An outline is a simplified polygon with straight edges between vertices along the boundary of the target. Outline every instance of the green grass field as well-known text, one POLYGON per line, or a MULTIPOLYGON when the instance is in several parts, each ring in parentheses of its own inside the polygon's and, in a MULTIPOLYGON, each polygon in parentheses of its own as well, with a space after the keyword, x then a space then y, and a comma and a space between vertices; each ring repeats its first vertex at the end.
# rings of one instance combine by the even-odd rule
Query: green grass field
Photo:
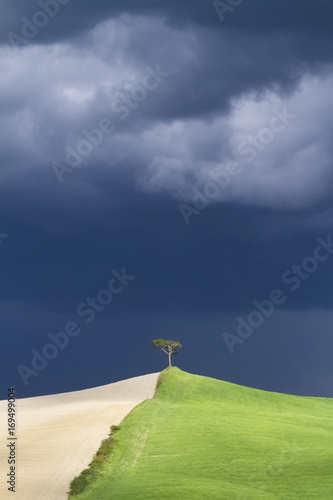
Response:
POLYGON ((139 405, 125 418, 115 433, 110 456, 102 465, 102 471, 86 491, 76 496, 72 496, 70 500, 174 500, 233 499, 237 500, 280 499, 304 499, 333 500, 333 399, 309 398, 266 392, 184 372, 174 367, 163 372, 154 398, 139 405))

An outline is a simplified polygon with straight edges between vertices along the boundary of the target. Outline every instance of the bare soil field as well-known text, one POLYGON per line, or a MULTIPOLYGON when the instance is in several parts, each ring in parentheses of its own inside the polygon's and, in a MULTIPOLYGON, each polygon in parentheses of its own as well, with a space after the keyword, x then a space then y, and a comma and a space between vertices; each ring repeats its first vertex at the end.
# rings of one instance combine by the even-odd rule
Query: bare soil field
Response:
POLYGON ((90 389, 53 395, 21 399, 16 402, 17 437, 16 452, 16 493, 8 492, 6 478, 9 471, 7 441, 7 401, 0 401, 0 407, 2 444, 0 448, 0 498, 14 498, 18 500, 66 500, 70 481, 88 465, 103 439, 108 436, 111 425, 118 425, 127 414, 142 401, 153 397, 159 373, 154 373, 90 389))

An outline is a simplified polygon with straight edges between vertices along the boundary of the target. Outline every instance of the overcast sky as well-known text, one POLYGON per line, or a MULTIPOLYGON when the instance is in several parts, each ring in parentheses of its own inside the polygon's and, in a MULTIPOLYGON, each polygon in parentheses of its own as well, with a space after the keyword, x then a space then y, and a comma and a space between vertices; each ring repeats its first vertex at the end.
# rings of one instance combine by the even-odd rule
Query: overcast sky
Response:
POLYGON ((163 337, 179 340, 184 346, 175 363, 184 370, 266 390, 305 395, 333 397, 333 250, 332 143, 333 113, 333 2, 326 0, 229 0, 224 3, 207 1, 107 0, 5 0, 1 1, 0 84, 1 115, 0 228, 1 399, 9 384, 14 384, 20 397, 82 389, 164 369, 168 358, 151 347, 151 339, 163 337))

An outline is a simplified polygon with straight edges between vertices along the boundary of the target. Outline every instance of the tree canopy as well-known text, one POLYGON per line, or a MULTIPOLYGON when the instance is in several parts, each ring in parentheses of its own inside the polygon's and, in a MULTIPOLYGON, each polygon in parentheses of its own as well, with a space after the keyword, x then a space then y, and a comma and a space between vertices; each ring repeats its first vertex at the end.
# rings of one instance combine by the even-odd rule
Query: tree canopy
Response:
POLYGON ((178 349, 182 348, 182 345, 177 341, 161 339, 151 341, 154 348, 159 348, 168 355, 169 359, 169 366, 171 366, 171 356, 173 355, 177 355, 178 353, 178 349))

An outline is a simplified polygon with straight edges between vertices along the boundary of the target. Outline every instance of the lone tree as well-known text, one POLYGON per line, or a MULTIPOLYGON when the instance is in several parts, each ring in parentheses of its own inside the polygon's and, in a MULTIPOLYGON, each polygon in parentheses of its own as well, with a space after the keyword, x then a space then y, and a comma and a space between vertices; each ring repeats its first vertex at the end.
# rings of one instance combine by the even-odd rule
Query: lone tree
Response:
POLYGON ((161 348, 163 352, 164 352, 168 355, 169 359, 169 368, 171 365, 171 356, 173 355, 177 355, 178 353, 178 349, 182 348, 182 345, 177 341, 161 339, 157 339, 159 340, 154 340, 153 339, 152 344, 154 348, 161 348))

